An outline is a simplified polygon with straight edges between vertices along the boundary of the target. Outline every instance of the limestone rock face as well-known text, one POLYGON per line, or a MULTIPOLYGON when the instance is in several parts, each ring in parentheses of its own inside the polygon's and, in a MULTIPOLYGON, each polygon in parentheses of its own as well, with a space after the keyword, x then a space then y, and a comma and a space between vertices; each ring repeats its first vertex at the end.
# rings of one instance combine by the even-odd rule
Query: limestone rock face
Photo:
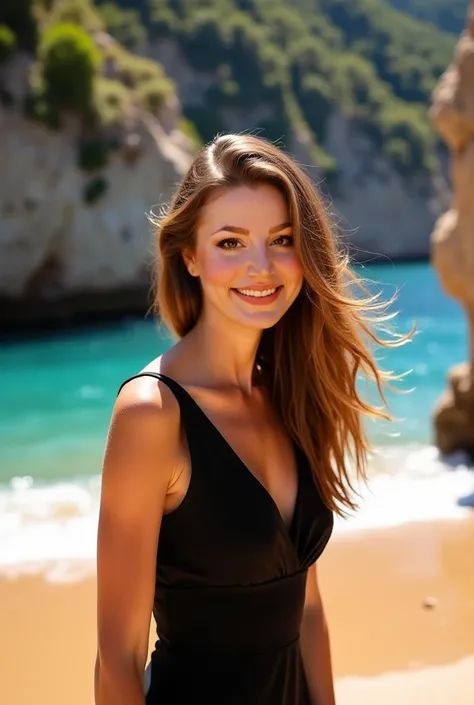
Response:
POLYGON ((76 292, 107 292, 129 287, 146 286, 149 279, 148 267, 153 255, 152 230, 146 217, 151 207, 165 203, 192 160, 193 150, 182 134, 170 124, 171 111, 166 114, 166 126, 153 116, 137 111, 134 121, 125 127, 119 145, 111 152, 107 165, 98 171, 86 172, 78 167, 79 125, 72 120, 60 130, 54 131, 25 118, 19 109, 0 107, 0 297, 16 298, 30 296, 54 299, 76 292), (92 200, 86 196, 94 188, 103 188, 100 197, 92 200))
POLYGON ((407 181, 375 150, 369 139, 358 130, 352 121, 337 112, 327 122, 325 148, 337 158, 341 173, 331 206, 342 236, 352 248, 357 259, 369 259, 376 254, 397 259, 425 257, 429 251, 429 236, 440 210, 439 206, 445 189, 441 175, 419 175, 407 181))
POLYGON ((448 375, 448 388, 438 404, 434 414, 435 440, 441 451, 467 450, 474 455, 474 2, 471 3, 466 29, 459 42, 451 65, 442 77, 434 93, 431 113, 434 124, 451 149, 453 197, 450 209, 440 217, 435 226, 431 240, 432 260, 445 291, 463 305, 467 314, 470 332, 470 358, 468 363, 453 368, 448 375))

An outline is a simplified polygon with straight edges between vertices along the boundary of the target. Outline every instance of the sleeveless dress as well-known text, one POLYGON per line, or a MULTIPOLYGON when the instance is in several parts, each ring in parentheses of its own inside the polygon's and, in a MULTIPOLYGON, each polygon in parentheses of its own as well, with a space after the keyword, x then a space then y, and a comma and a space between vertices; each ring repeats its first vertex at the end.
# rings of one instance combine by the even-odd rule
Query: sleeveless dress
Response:
POLYGON ((153 613, 157 624, 158 640, 151 658, 151 676, 146 698, 146 705, 310 705, 299 642, 299 632, 303 611, 307 570, 320 556, 330 537, 333 526, 333 515, 323 502, 314 482, 306 457, 295 444, 298 473, 298 492, 291 526, 287 527, 275 502, 259 480, 251 472, 188 392, 175 381, 160 373, 145 372, 135 376, 153 376, 167 385, 179 402, 182 427, 187 439, 191 460, 191 479, 187 493, 177 509, 163 516, 157 550, 157 567, 153 613))

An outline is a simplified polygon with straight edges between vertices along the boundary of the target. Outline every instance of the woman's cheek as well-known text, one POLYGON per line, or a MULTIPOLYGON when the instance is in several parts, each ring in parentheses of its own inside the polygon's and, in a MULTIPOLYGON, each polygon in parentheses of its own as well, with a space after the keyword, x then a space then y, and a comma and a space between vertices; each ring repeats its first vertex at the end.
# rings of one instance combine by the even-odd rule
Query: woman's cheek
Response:
POLYGON ((201 269, 202 276, 210 284, 218 285, 218 284, 230 286, 234 277, 238 274, 239 268, 237 264, 235 256, 231 257, 218 254, 207 258, 201 269))
POLYGON ((303 277, 303 265, 296 253, 292 252, 286 255, 280 261, 280 267, 284 270, 287 277, 291 279, 297 279, 303 277))

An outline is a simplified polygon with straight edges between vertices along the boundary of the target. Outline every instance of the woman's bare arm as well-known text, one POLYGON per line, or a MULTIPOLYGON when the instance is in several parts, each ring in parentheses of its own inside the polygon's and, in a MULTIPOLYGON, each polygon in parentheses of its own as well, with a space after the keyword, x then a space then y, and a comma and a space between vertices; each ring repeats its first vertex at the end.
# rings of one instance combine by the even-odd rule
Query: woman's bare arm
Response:
POLYGON ((169 390, 150 378, 140 378, 132 381, 124 387, 117 400, 109 429, 104 458, 97 552, 97 610, 98 644, 95 672, 95 705, 144 705, 143 676, 146 661, 155 582, 157 544, 167 491, 179 456, 179 406, 169 390))
POLYGON ((305 604, 300 636, 302 657, 312 705, 335 705, 335 699, 332 668, 329 637, 324 610, 317 579, 316 564, 309 569, 307 578, 305 604))

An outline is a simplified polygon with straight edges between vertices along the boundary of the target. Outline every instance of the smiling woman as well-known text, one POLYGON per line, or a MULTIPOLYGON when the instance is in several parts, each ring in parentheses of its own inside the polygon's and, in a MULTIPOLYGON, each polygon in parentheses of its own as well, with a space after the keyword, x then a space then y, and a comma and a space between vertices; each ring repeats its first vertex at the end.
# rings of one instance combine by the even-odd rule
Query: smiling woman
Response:
POLYGON ((202 290, 204 305, 212 316, 217 310, 236 326, 255 327, 261 330, 271 327, 284 315, 300 292, 303 282, 303 269, 294 245, 287 201, 279 189, 268 183, 257 183, 251 186, 245 185, 220 191, 202 207, 196 229, 196 241, 194 247, 184 249, 184 261, 190 274, 199 279, 202 290), (239 302, 251 305, 251 309, 239 302))
POLYGON ((384 343, 378 337, 373 324, 387 320, 384 303, 354 295, 352 288, 357 283, 337 245, 320 198, 309 178, 289 156, 264 140, 248 135, 222 135, 201 150, 177 191, 157 230, 157 313, 179 340, 169 351, 122 384, 112 416, 104 460, 98 546, 98 652, 96 666, 96 705, 204 705, 334 705, 334 694, 328 633, 315 565, 331 536, 334 512, 354 507, 353 490, 345 462, 350 452, 358 475, 364 477, 368 445, 361 417, 387 415, 361 399, 355 384, 360 371, 372 377, 380 389, 391 376, 378 369, 366 344, 367 337, 383 345, 400 345, 400 337, 384 343), (144 696, 142 682, 151 612, 156 618, 159 639, 153 653, 144 696))

